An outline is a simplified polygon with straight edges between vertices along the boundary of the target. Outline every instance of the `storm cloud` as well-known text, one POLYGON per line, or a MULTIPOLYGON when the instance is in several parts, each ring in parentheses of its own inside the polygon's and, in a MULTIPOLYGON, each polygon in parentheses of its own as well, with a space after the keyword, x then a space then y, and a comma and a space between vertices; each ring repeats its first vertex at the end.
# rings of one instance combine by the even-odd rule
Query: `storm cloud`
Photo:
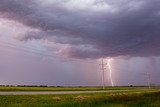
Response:
POLYGON ((31 30, 27 31, 24 35, 21 35, 20 40, 41 39, 46 39, 51 42, 56 42, 64 45, 66 47, 59 50, 59 54, 67 55, 68 57, 83 58, 96 58, 105 57, 126 56, 137 57, 160 56, 160 0, 133 0, 135 1, 127 0, 111 0, 113 1, 105 0, 46 0, 45 2, 42 0, 0 0, 0 17, 7 20, 11 20, 15 22, 23 24, 25 26, 30 28, 31 30))

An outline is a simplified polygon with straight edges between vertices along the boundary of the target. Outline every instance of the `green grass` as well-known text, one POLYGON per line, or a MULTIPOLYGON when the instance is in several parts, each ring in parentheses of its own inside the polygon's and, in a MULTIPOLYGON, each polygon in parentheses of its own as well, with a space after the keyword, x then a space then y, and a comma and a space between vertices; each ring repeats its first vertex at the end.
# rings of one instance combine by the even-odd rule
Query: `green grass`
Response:
MULTIPOLYGON (((92 91, 99 90, 103 90, 102 87, 24 87, 8 86, 0 86, 0 91, 92 91)), ((141 89, 145 89, 148 87, 106 87, 105 90, 134 90, 141 89)), ((157 89, 157 88, 159 89, 160 87, 152 87, 152 89, 157 89)))
POLYGON ((138 89, 134 89, 134 90, 119 92, 104 93, 84 94, 56 95, 0 95, 0 107, 160 107, 160 91, 157 89, 148 89, 144 90, 138 89))

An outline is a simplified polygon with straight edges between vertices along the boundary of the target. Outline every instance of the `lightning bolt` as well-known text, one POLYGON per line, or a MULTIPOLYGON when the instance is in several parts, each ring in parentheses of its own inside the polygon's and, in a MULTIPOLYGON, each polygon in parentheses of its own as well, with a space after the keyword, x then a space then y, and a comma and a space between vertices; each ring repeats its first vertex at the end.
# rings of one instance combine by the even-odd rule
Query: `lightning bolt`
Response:
POLYGON ((112 87, 114 86, 114 83, 112 77, 112 72, 111 61, 112 59, 110 57, 108 60, 107 58, 107 62, 109 71, 109 76, 112 87))

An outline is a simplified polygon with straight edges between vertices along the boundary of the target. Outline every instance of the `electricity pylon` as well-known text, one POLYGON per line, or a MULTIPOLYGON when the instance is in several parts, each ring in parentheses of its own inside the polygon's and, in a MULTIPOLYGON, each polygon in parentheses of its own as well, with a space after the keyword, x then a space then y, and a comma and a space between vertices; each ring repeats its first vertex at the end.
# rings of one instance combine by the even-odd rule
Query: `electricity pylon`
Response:
POLYGON ((102 81, 103 89, 105 89, 105 71, 106 67, 104 67, 108 64, 106 62, 105 64, 103 58, 102 57, 102 61, 100 65, 101 65, 102 75, 102 81))
POLYGON ((151 88, 151 86, 150 79, 151 81, 150 73, 148 72, 146 72, 147 79, 148 87, 151 88))

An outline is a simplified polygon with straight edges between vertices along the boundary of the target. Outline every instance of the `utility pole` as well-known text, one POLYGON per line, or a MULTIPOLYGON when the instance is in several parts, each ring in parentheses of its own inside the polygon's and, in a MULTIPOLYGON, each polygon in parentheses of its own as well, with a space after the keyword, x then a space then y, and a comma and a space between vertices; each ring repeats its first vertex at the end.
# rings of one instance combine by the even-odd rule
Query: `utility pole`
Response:
POLYGON ((148 88, 152 88, 151 87, 150 79, 151 80, 150 74, 151 73, 147 72, 146 73, 147 78, 148 88))
POLYGON ((106 67, 104 67, 108 64, 105 64, 103 59, 102 57, 102 61, 100 65, 101 65, 102 73, 102 81, 103 89, 105 89, 105 71, 106 67))

